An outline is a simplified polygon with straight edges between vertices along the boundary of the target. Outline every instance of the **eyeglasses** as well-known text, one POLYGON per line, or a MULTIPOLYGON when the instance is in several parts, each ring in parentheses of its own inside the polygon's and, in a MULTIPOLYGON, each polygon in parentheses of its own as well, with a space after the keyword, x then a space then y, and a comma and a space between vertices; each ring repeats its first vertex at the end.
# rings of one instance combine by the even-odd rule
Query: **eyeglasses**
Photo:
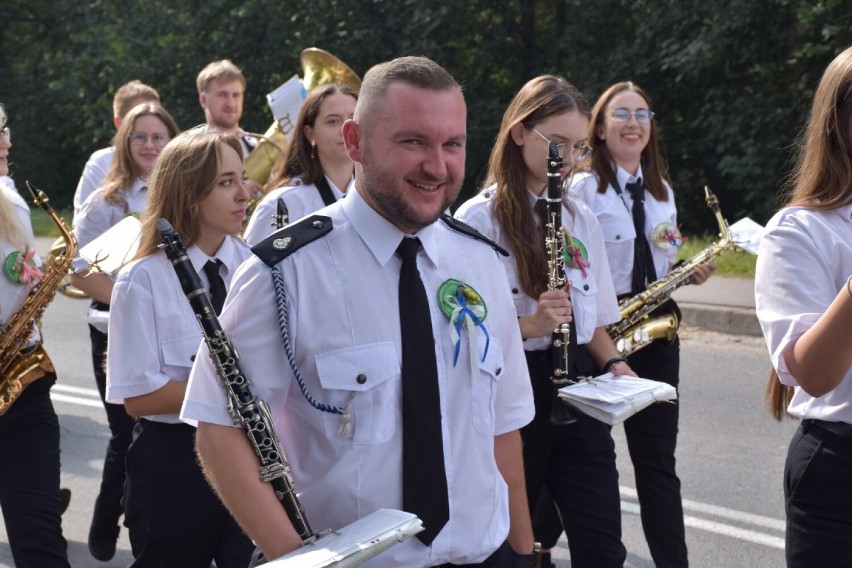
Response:
POLYGON ((157 148, 163 148, 170 140, 170 136, 158 133, 150 135, 133 132, 129 136, 130 144, 139 147, 144 146, 150 138, 152 144, 157 148))
POLYGON ((640 124, 649 124, 654 116, 654 112, 648 109, 638 109, 634 112, 632 112, 626 108, 621 107, 609 111, 608 113, 617 123, 627 123, 631 117, 635 117, 640 124))
POLYGON ((11 131, 8 127, 4 127, 0 132, 0 140, 1 140, 5 139, 7 142, 11 142, 11 131))
MULTIPOLYGON (((578 143, 571 148, 571 154, 574 161, 578 162, 584 159, 591 153, 592 149, 585 141, 578 143)), ((563 159, 567 156, 569 145, 566 143, 556 144, 557 151, 563 159)), ((530 128, 546 142, 550 145, 551 141, 542 134, 535 128, 530 128)))

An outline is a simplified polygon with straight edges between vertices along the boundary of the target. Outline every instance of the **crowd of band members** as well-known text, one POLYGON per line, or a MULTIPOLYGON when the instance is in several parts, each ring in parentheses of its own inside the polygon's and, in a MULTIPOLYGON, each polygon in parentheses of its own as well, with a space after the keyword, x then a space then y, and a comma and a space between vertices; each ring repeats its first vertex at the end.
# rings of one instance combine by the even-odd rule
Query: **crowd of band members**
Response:
MULTIPOLYGON (((403 482, 399 321, 396 285, 402 261, 396 245, 417 236, 416 268, 432 297, 429 304, 443 423, 440 431, 449 497, 447 520, 429 539, 410 539, 376 558, 374 566, 525 566, 535 539, 546 547, 541 566, 553 566, 548 552, 565 530, 573 566, 622 566, 625 561, 614 445, 609 426, 579 413, 571 424, 551 424, 550 335, 555 326, 571 322, 578 346, 571 375, 631 374, 679 385, 679 342, 661 340, 629 357, 619 357, 605 327, 619 320, 618 302, 671 271, 678 243, 675 197, 661 149, 651 98, 632 82, 614 83, 591 105, 575 86, 559 76, 541 75, 523 85, 506 108, 480 192, 457 209, 455 216, 487 238, 471 238, 446 214, 455 203, 464 177, 466 110, 461 88, 444 69, 425 58, 401 58, 370 69, 360 94, 343 85, 325 84, 308 93, 291 140, 264 187, 243 177, 243 161, 257 142, 239 127, 246 80, 228 59, 209 64, 196 79, 206 124, 182 133, 153 88, 133 80, 115 92, 113 145, 91 154, 74 195, 74 231, 81 248, 131 214, 141 218, 140 251, 117 276, 94 271, 80 254, 74 260, 71 282, 93 299, 88 314, 95 380, 107 414, 110 436, 87 542, 92 556, 105 562, 114 556, 123 515, 136 566, 247 566, 255 546, 271 559, 300 546, 299 539, 268 485, 258 481, 252 449, 226 413, 224 398, 195 319, 157 242, 156 219, 168 218, 189 247, 190 258, 245 361, 261 397, 267 400, 308 511, 324 525, 342 526, 380 507, 402 508, 403 482), (547 289, 543 218, 536 204, 547 188, 545 161, 551 141, 560 150, 565 188, 562 217, 578 252, 566 266, 570 290, 547 289), (450 280, 467 284, 489 314, 451 339, 439 289, 450 280), (331 219, 333 231, 278 259, 263 244, 280 228, 300 236, 300 218, 318 213, 331 219), (288 292, 294 361, 284 358, 269 267, 280 269, 288 292), (347 437, 301 393, 305 390, 350 405, 355 435, 347 437), (471 476, 492 496, 475 500, 471 476), (259 200, 244 232, 244 217, 250 199, 259 200), (327 309, 339 314, 324 331, 327 309), (302 368, 307 386, 289 369, 302 368)), ((26 427, 50 453, 39 457, 44 474, 28 478, 33 495, 0 483, 0 498, 16 566, 68 566, 60 522, 58 424, 48 394, 56 376, 49 375, 32 385, 0 421, 0 437, 21 427, 13 418, 31 405, 26 427), (35 529, 14 512, 25 499, 46 510, 35 529), (52 545, 33 547, 26 537, 34 530, 52 545)), ((688 566, 680 487, 675 465, 679 406, 659 404, 628 419, 624 426, 649 549, 656 566, 688 566)), ((774 365, 785 384, 796 388, 792 413, 816 422, 804 436, 820 434, 848 461, 849 431, 832 432, 820 422, 849 423, 848 417, 824 412, 803 398, 841 391, 849 380, 850 360, 836 361, 838 380, 819 391, 796 372, 827 373, 810 367, 817 332, 848 323, 852 293, 841 286, 816 311, 827 316, 804 320, 797 335, 770 341, 780 324, 765 323, 774 365)), ((848 50, 834 64, 834 90, 822 98, 844 111, 829 121, 847 158, 831 195, 804 191, 793 204, 841 214, 838 231, 849 237, 851 177, 849 164, 852 67, 848 50)), ((808 503, 795 501, 788 482, 788 553, 790 566, 844 547, 831 537, 850 525, 839 521, 823 542, 808 541, 808 503)), ((4 255, 34 249, 25 203, 3 182, 2 220, 17 218, 21 231, 2 231, 4 255)), ((758 308, 762 323, 797 314, 775 314, 774 296, 758 270, 758 308)), ((4 280, 3 322, 25 295, 4 280)), ((4 111, 0 163, 7 175, 10 138, 4 111)), ((840 271, 828 289, 850 273, 848 248, 839 250, 840 271)), ((691 283, 703 284, 716 268, 711 262, 697 267, 691 283)), ((813 159, 828 161, 831 151, 814 151, 813 159)), ((801 220, 805 233, 819 221, 801 220)), ((4 447, 0 463, 13 459, 4 447)))

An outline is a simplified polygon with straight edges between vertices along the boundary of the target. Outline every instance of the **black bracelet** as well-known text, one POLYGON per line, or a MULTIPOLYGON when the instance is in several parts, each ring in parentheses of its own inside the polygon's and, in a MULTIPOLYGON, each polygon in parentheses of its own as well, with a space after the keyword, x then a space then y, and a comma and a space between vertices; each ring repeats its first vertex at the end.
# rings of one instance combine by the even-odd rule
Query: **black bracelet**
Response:
POLYGON ((610 359, 604 364, 603 368, 603 372, 609 372, 611 366, 616 363, 621 362, 628 363, 628 358, 624 356, 619 355, 610 359))

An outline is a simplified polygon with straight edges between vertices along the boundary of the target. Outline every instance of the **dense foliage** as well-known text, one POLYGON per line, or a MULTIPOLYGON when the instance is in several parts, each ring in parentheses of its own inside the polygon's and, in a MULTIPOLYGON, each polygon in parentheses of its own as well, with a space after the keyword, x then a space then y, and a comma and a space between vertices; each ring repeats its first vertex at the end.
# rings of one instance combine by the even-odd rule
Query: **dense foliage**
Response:
POLYGON ((441 3, 422 0, 255 0, 246 3, 221 0, 158 1, 154 0, 5 0, 0 31, 0 101, 6 104, 14 131, 13 174, 19 180, 29 179, 48 190, 58 204, 69 203, 85 160, 93 150, 108 144, 113 133, 111 103, 116 87, 135 77, 157 88, 166 106, 184 129, 204 121, 195 90, 195 75, 209 61, 228 57, 241 66, 249 82, 243 126, 252 131, 265 131, 271 120, 264 95, 300 70, 297 57, 304 47, 317 46, 332 52, 361 74, 373 63, 406 54, 427 55, 447 67, 464 85, 469 107, 468 174, 463 198, 471 194, 481 179, 503 110, 519 86, 538 73, 561 73, 593 100, 611 83, 630 78, 652 96, 685 229, 712 231, 716 222, 703 204, 703 185, 714 188, 730 221, 747 214, 762 223, 777 204, 776 196, 789 163, 791 145, 806 116, 812 92, 826 64, 848 43, 852 12, 844 0, 599 0, 591 3, 572 0, 449 0, 441 3))

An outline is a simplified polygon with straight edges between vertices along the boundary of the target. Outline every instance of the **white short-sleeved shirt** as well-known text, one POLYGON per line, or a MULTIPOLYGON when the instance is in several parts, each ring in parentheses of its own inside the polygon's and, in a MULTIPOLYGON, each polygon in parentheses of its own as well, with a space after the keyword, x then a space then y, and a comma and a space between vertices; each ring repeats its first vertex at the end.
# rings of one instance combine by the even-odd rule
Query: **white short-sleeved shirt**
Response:
POLYGON ((97 150, 90 157, 86 163, 74 195, 73 201, 74 211, 74 219, 78 216, 81 209, 87 198, 101 186, 112 164, 115 151, 115 146, 110 147, 97 150))
MULTIPOLYGON (((252 246, 258 244, 277 229, 273 219, 277 213, 277 202, 279 197, 284 200, 287 210, 289 224, 326 206, 315 184, 304 184, 297 178, 293 184, 274 189, 265 195, 254 210, 244 233, 244 239, 252 246)), ((336 201, 342 199, 346 194, 332 182, 330 178, 326 177, 327 182, 336 201)), ((353 179, 348 186, 350 187, 355 183, 353 179)))
POLYGON ((147 202, 147 182, 138 178, 129 189, 122 190, 122 194, 127 204, 127 211, 121 205, 109 202, 104 197, 104 191, 101 187, 89 196, 74 220, 74 232, 78 246, 78 253, 72 263, 72 269, 76 272, 84 272, 90 264, 78 254, 80 249, 112 227, 128 215, 138 215, 142 213, 147 202))
MULTIPOLYGON (((123 403, 124 399, 151 393, 165 386, 168 381, 186 381, 202 340, 201 328, 183 291, 171 263, 161 250, 152 255, 134 262, 121 269, 113 290, 108 335, 106 401, 113 403, 123 403)), ((242 240, 227 237, 213 258, 221 260, 220 273, 228 288, 238 266, 252 254, 242 240)), ((205 288, 209 289, 209 282, 202 268, 210 258, 194 245, 187 250, 190 261, 200 276, 205 288)), ((178 413, 145 416, 149 420, 168 423, 180 423, 178 413)))
MULTIPOLYGON (((18 310, 28 296, 29 288, 26 284, 15 283, 4 274, 0 276, 0 330, 18 310)), ((31 250, 35 250, 35 242, 31 224, 29 207, 22 197, 13 189, 0 182, 1 198, 8 202, 20 226, 24 231, 26 245, 31 250)), ((0 268, 5 263, 7 258, 14 253, 22 253, 26 252, 8 242, 2 241, 0 245, 0 268)), ((30 345, 35 344, 40 337, 37 327, 29 341, 30 345)), ((37 253, 33 258, 37 266, 43 264, 37 253)))
POLYGON ((798 382, 786 366, 784 354, 801 335, 811 328, 834 300, 852 273, 852 204, 830 211, 819 211, 801 207, 790 207, 778 212, 768 223, 759 248, 755 280, 756 312, 762 328, 773 364, 782 383, 797 388, 787 410, 796 417, 852 423, 852 367, 847 371, 840 384, 832 391, 816 399, 798 387, 798 382))
MULTIPOLYGON (((571 199, 571 206, 574 210, 573 215, 563 204, 562 211, 563 224, 574 238, 578 240, 589 264, 584 270, 577 266, 566 269, 567 280, 572 283, 571 294, 578 344, 587 344, 591 339, 595 328, 619 321, 621 316, 619 312, 600 226, 589 208, 584 203, 571 199)), ((455 213, 456 217, 473 227, 508 250, 511 250, 508 238, 497 221, 494 209, 495 186, 491 186, 461 205, 455 213)), ((538 298, 530 298, 521 287, 514 256, 501 258, 507 273, 515 306, 520 317, 534 316, 538 304, 538 298)), ((530 351, 550 348, 551 337, 528 338, 524 343, 525 349, 530 351)), ((528 192, 531 205, 535 203, 537 197, 528 192)), ((531 222, 540 223, 535 217, 531 222)))
MULTIPOLYGON (((304 506, 315 527, 340 528, 382 507, 402 508, 401 355, 398 290, 401 261, 394 253, 404 234, 371 208, 354 188, 346 198, 316 213, 331 217, 334 230, 288 256, 277 265, 283 274, 289 299, 289 328, 296 360, 308 390, 319 402, 339 406, 349 403, 354 430, 352 439, 339 435, 340 417, 313 409, 302 394, 281 345, 269 267, 255 257, 239 268, 220 321, 242 356, 242 368, 252 381, 253 392, 268 404, 304 506)), ((429 548, 414 538, 392 547, 364 566, 399 567, 429 566, 446 562, 480 563, 506 539, 509 527, 508 490, 494 460, 494 436, 516 430, 532 420, 534 409, 529 377, 506 275, 495 251, 484 243, 456 232, 439 221, 417 232, 423 244, 417 262, 430 303, 437 361, 445 460, 450 500, 450 519, 429 548), (491 339, 486 352, 484 334, 479 334, 476 348, 480 370, 472 374, 467 341, 455 366, 449 320, 436 304, 440 286, 452 277, 468 284, 484 299, 488 312, 484 322, 491 339)), ((208 356, 196 358, 181 417, 231 426, 224 394, 208 356)))
MULTIPOLYGON (((633 197, 625 188, 628 183, 632 183, 642 176, 641 165, 635 176, 631 175, 620 167, 616 167, 616 176, 622 190, 620 197, 611 184, 603 194, 598 192, 598 178, 596 174, 588 172, 580 172, 573 177, 569 193, 587 204, 595 214, 602 229, 615 290, 618 295, 630 293, 632 289, 632 273, 634 258, 634 241, 636 237, 632 214, 633 197)), ((677 216, 674 195, 670 187, 665 183, 669 201, 659 201, 653 197, 649 191, 645 189, 645 234, 651 250, 657 278, 665 276, 676 261, 677 249, 667 243, 657 243, 653 237, 655 229, 665 222, 670 227, 677 228, 677 216)))
POLYGON ((16 192, 18 191, 15 183, 14 179, 8 176, 0 176, 0 185, 4 185, 16 192))

